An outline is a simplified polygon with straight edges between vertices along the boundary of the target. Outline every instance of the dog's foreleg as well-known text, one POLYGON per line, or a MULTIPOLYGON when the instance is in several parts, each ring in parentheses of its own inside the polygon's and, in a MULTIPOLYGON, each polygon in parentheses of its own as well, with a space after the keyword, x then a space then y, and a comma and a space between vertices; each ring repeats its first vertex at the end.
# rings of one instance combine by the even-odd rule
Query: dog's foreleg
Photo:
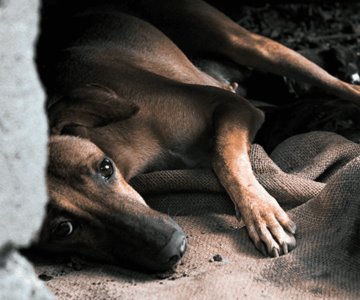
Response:
POLYGON ((264 189, 256 179, 253 173, 250 162, 248 153, 251 141, 257 130, 262 123, 263 117, 261 113, 251 106, 245 100, 235 105, 225 104, 218 108, 215 115, 216 121, 216 139, 213 160, 213 168, 220 181, 225 188, 233 202, 237 211, 246 225, 249 235, 257 248, 264 253, 276 257, 282 254, 286 254, 296 246, 296 242, 294 236, 296 227, 274 198, 264 189))

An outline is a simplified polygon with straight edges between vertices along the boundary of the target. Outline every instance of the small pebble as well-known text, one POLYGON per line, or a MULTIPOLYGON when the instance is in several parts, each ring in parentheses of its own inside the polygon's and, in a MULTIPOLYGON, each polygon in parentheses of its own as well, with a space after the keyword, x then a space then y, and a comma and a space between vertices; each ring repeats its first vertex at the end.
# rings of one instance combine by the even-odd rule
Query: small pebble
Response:
POLYGON ((217 254, 218 255, 214 255, 213 258, 214 261, 221 262, 223 259, 221 255, 217 254))

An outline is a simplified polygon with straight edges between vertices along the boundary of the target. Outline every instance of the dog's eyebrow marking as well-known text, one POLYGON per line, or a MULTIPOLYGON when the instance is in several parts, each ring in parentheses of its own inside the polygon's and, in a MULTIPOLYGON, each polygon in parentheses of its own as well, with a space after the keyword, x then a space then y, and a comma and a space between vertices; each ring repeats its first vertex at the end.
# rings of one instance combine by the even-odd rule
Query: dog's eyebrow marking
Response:
POLYGON ((85 156, 82 157, 81 158, 81 162, 88 161, 99 161, 103 156, 104 155, 99 155, 99 153, 96 153, 92 152, 86 155, 84 154, 81 154, 85 156))
POLYGON ((82 194, 80 190, 72 187, 71 190, 70 197, 66 193, 62 193, 57 191, 51 196, 52 201, 49 207, 52 212, 57 211, 55 215, 66 215, 72 218, 76 218, 77 220, 80 218, 84 220, 90 220, 100 226, 102 223, 93 213, 89 212, 101 204, 96 205, 96 203, 92 202, 91 203, 87 202, 89 209, 84 209, 84 202, 80 199, 82 194))
POLYGON ((72 162, 72 159, 66 159, 66 161, 62 161, 59 163, 51 163, 51 159, 47 169, 48 174, 58 178, 64 179, 64 180, 68 177, 72 175, 76 177, 77 175, 92 174, 92 171, 96 171, 99 164, 106 156, 102 155, 101 157, 98 153, 91 153, 85 156, 79 157, 76 162, 72 162))

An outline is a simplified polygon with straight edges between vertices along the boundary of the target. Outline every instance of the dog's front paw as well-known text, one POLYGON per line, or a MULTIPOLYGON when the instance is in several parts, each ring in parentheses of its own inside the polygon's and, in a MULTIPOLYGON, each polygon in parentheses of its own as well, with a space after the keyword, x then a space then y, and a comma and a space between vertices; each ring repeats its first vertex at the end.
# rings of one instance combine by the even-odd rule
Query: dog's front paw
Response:
POLYGON ((250 237, 254 243, 257 249, 261 251, 265 255, 269 255, 273 257, 277 257, 281 255, 286 254, 296 247, 296 241, 295 237, 296 225, 279 205, 276 200, 269 195, 259 198, 259 196, 247 200, 244 205, 239 206, 239 211, 248 231, 250 237))

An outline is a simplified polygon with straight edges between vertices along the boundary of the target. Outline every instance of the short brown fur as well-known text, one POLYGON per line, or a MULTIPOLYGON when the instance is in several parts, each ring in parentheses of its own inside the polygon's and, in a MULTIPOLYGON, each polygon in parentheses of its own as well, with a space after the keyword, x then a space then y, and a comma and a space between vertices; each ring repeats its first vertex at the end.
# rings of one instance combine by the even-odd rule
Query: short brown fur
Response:
MULTIPOLYGON (((129 248, 118 255, 126 258, 138 253, 137 257, 149 255, 149 260, 143 258, 137 263, 153 269, 159 268, 150 260, 155 258, 146 252, 137 252, 137 248, 158 246, 158 252, 165 247, 174 230, 179 230, 168 217, 149 209, 138 193, 131 188, 127 182, 140 173, 167 169, 211 166, 232 200, 239 217, 244 221, 251 239, 259 250, 272 256, 286 254, 296 246, 295 235, 296 227, 274 198, 258 183, 251 169, 248 153, 251 142, 264 119, 263 113, 246 100, 235 93, 237 85, 233 82, 221 82, 198 69, 188 58, 208 53, 225 58, 238 65, 245 65, 310 83, 344 99, 358 103, 360 99, 360 88, 338 80, 297 53, 269 39, 249 32, 203 1, 187 0, 142 0, 136 1, 109 1, 105 4, 81 10, 61 29, 65 43, 58 43, 53 52, 40 55, 40 70, 49 96, 48 113, 51 132, 54 136, 50 142, 49 192, 51 199, 48 216, 43 228, 42 243, 49 244, 51 223, 63 212, 95 229, 78 235, 76 243, 69 242, 69 250, 76 245, 85 254, 111 262, 115 261, 115 254, 107 249, 113 246, 104 238, 99 241, 97 234, 108 236, 111 230, 118 240, 124 237, 118 248, 129 248), (130 241, 127 234, 116 235, 116 228, 109 229, 109 225, 131 231, 131 218, 140 218, 145 215, 149 217, 147 224, 159 222, 173 228, 163 236, 165 241, 157 243, 139 233, 139 229, 133 223, 135 241, 130 241), (105 153, 114 162, 116 170, 116 184, 110 187, 93 182, 105 153), (128 227, 122 224, 119 216, 129 216, 128 227), (75 138, 56 136, 61 134, 79 136, 75 138)), ((64 241, 51 248, 63 249, 64 241)), ((158 269, 168 268, 171 264, 166 264, 158 269)))

